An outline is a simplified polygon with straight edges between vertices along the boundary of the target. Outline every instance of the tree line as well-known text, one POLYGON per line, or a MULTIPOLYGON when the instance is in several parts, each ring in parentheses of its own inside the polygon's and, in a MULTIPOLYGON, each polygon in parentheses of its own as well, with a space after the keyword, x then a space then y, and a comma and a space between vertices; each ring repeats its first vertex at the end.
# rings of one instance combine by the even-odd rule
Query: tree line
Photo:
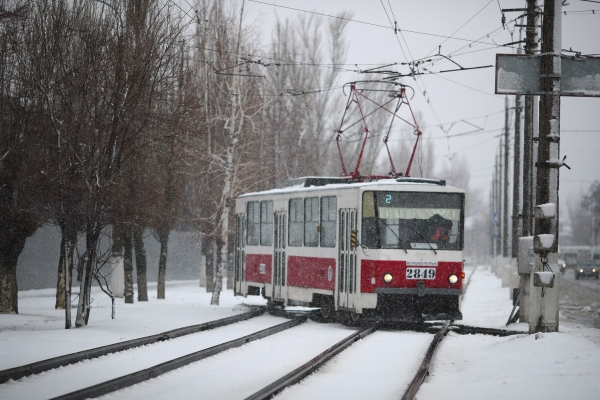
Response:
MULTIPOLYGON (((316 71, 290 63, 272 69, 245 61, 244 54, 261 54, 258 27, 244 23, 243 3, 201 0, 192 19, 173 2, 154 0, 102 1, 80 0, 1 0, 0 13, 0 313, 18 313, 16 264, 27 239, 43 224, 56 223, 62 234, 57 280, 56 308, 65 308, 66 327, 70 327, 71 273, 76 262, 82 266, 75 326, 88 325, 92 282, 107 287, 101 268, 112 254, 122 254, 125 267, 125 302, 133 302, 133 253, 136 259, 138 301, 148 300, 142 235, 145 229, 152 229, 161 244, 157 298, 164 298, 169 232, 179 225, 202 232, 207 243, 216 242, 217 276, 225 274, 231 238, 233 198, 243 192, 268 188, 301 174, 323 174, 317 164, 326 152, 305 160, 329 135, 324 132, 332 102, 328 94, 314 94, 310 100, 284 92, 288 88, 303 90, 332 84, 338 76, 336 70, 316 71), (108 234, 112 244, 108 252, 100 248, 101 237, 108 234), (76 256, 78 237, 84 237, 84 254, 76 256)), ((326 42, 337 50, 333 63, 343 62, 345 44, 341 43, 344 23, 337 22, 322 30, 318 18, 279 24, 284 34, 273 38, 273 52, 262 55, 284 58, 308 55, 319 62, 326 50, 319 47, 326 42)), ((213 303, 218 303, 220 288, 217 283, 213 303)))
MULTIPOLYGON (((125 269, 125 303, 134 302, 133 273, 137 275, 138 301, 148 301, 143 231, 152 230, 160 244, 157 298, 164 298, 169 232, 178 227, 201 232, 208 265, 217 264, 215 277, 207 267, 207 284, 213 292, 212 303, 217 305, 233 242, 234 200, 239 194, 281 186, 286 179, 314 175, 341 175, 335 138, 344 101, 340 86, 340 75, 348 47, 343 36, 350 13, 325 21, 317 14, 278 22, 266 47, 258 25, 246 22, 243 1, 198 0, 191 15, 169 0, 0 0, 0 313, 18 313, 16 262, 27 240, 42 224, 55 223, 62 233, 57 279, 56 308, 65 309, 65 327, 71 327, 71 273, 78 262, 81 272, 75 327, 88 325, 92 282, 96 282, 111 296, 102 268, 114 254, 122 255, 125 269), (107 251, 100 245, 103 235, 108 235, 112 244, 107 251), (83 254, 77 255, 78 237, 83 239, 83 254)), ((363 160, 361 173, 380 173, 381 135, 374 134, 363 160)), ((433 147, 424 146, 412 174, 428 176, 433 170, 433 147)), ((359 125, 345 136, 344 150, 351 159, 359 145, 362 129, 359 125)), ((388 117, 377 113, 370 120, 372 133, 386 130, 388 117)), ((410 153, 408 144, 413 132, 404 132, 401 140, 390 146, 403 155, 410 153)))

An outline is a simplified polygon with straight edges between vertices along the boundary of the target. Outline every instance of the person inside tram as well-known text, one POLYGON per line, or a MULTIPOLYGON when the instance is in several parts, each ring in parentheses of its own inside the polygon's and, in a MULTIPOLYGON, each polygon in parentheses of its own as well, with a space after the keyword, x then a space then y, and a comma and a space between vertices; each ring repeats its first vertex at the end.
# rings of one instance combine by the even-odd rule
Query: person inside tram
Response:
POLYGON ((449 236, 452 228, 452 221, 448 220, 437 215, 432 218, 433 222, 431 230, 430 239, 435 242, 442 247, 448 243, 449 236))

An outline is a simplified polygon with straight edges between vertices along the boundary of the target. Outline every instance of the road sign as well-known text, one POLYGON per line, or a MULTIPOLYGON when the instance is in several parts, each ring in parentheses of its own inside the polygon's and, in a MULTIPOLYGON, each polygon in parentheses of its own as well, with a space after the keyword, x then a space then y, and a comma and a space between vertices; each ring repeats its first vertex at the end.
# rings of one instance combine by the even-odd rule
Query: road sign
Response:
MULTIPOLYGON (((541 55, 528 55, 496 54, 496 83, 495 94, 502 94, 539 95, 548 94, 540 89, 541 68, 541 55)), ((560 96, 600 97, 600 57, 578 57, 561 55, 560 96)))

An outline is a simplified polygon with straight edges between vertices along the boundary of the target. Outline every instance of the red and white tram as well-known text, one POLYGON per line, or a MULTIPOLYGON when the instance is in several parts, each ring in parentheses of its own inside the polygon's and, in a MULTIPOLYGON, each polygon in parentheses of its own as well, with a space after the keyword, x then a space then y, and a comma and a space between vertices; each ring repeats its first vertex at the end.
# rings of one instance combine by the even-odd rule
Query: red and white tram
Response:
POLYGON ((460 303, 464 275, 463 270, 464 190, 446 186, 444 181, 403 177, 360 182, 345 178, 315 178, 296 179, 283 188, 242 195, 236 199, 237 227, 235 261, 235 293, 242 296, 262 294, 273 305, 299 305, 320 307, 325 317, 335 314, 354 319, 358 318, 412 321, 450 319, 461 320, 460 303))

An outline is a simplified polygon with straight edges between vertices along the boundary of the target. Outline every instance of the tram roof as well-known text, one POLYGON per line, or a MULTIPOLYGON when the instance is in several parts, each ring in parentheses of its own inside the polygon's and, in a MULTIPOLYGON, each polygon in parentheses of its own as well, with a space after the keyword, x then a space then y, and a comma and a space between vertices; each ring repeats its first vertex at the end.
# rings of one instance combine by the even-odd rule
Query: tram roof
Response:
POLYGON ((337 190, 349 190, 361 188, 388 188, 393 187, 397 188, 401 187, 408 188, 412 190, 436 192, 456 192, 463 193, 465 190, 445 185, 445 181, 441 180, 418 178, 406 178, 406 177, 375 180, 366 182, 352 182, 344 178, 334 177, 305 177, 289 180, 283 188, 276 188, 258 192, 247 193, 237 197, 245 197, 263 195, 286 194, 306 192, 337 190))

